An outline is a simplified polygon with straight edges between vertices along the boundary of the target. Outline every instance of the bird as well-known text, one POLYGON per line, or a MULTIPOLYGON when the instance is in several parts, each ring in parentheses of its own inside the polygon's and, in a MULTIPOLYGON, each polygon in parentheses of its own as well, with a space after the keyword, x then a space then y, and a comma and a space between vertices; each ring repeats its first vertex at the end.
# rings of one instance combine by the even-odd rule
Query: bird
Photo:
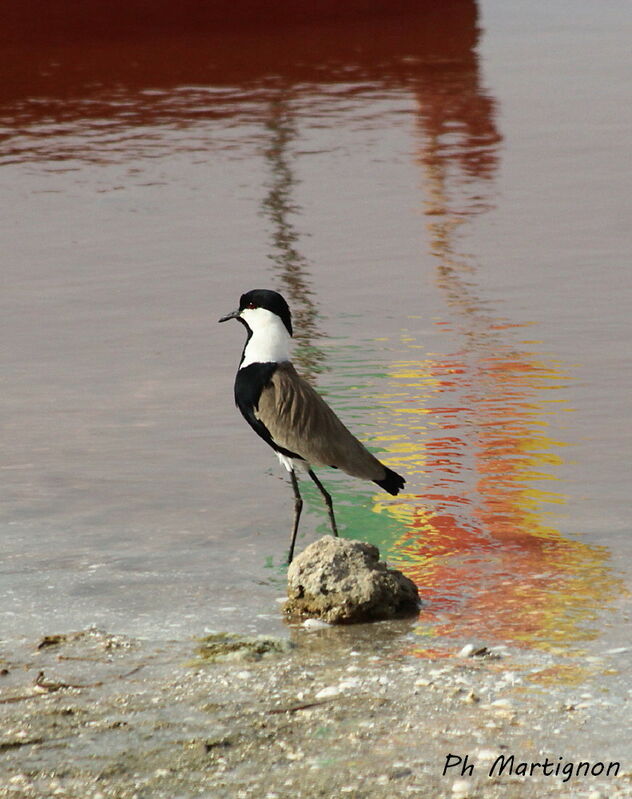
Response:
POLYGON ((275 452, 280 462, 289 473, 294 495, 294 509, 288 563, 292 562, 303 503, 296 472, 305 470, 324 498, 333 535, 338 533, 331 496, 314 472, 312 466, 333 467, 355 477, 372 481, 392 495, 397 495, 406 483, 404 478, 379 461, 346 427, 317 391, 296 370, 290 359, 293 333, 291 312, 287 302, 280 293, 267 289, 254 289, 242 295, 237 309, 220 318, 219 323, 234 319, 245 325, 247 337, 235 379, 234 390, 235 404, 249 425, 275 452))

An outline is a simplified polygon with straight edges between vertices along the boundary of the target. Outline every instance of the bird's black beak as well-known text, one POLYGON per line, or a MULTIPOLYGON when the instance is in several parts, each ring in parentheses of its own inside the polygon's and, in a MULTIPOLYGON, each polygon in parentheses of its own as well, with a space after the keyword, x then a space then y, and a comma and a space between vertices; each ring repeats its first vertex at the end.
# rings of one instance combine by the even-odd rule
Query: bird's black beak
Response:
POLYGON ((223 322, 233 319, 239 318, 240 314, 240 310, 238 309, 237 309, 224 316, 218 320, 220 323, 223 322))

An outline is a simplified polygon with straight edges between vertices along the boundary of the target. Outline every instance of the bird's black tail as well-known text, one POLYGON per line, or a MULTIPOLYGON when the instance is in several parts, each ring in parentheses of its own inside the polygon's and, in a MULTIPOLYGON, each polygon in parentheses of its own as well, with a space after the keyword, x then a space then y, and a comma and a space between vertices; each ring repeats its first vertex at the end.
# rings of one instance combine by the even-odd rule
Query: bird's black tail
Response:
POLYGON ((379 486, 392 495, 397 495, 403 488, 406 481, 397 473, 385 466, 384 465, 385 473, 385 477, 381 480, 375 480, 374 482, 379 486))

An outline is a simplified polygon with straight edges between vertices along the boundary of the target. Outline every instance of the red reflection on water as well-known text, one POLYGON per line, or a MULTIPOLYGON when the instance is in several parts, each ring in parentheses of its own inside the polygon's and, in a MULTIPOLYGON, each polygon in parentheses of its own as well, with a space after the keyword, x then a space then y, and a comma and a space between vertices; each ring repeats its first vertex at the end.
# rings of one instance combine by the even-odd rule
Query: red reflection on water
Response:
POLYGON ((418 397, 410 393, 400 426, 406 429, 417 410, 419 446, 407 442, 403 449, 409 470, 420 475, 428 488, 405 505, 389 507, 407 526, 395 549, 404 571, 416 580, 427 605, 420 618, 434 622, 433 634, 478 636, 489 639, 546 644, 590 636, 587 622, 612 594, 613 578, 605 564, 607 552, 561 536, 549 508, 565 500, 555 487, 556 470, 562 461, 560 443, 550 438, 547 428, 559 406, 560 389, 567 379, 558 363, 527 350, 515 334, 525 324, 499 318, 478 290, 475 259, 458 251, 460 229, 495 204, 494 181, 501 139, 496 127, 495 103, 482 88, 475 58, 467 68, 447 67, 436 81, 420 81, 418 118, 419 142, 417 161, 421 169, 429 253, 436 261, 436 283, 445 302, 445 318, 436 322, 445 335, 462 340, 461 350, 452 356, 393 365, 394 378, 402 377, 405 386, 419 386, 418 397))
MULTIPOLYGON (((7 124, 5 149, 15 133, 36 133, 31 127, 40 122, 52 127, 44 132, 51 141, 66 131, 53 126, 74 123, 142 127, 250 115, 266 124, 267 103, 304 95, 328 84, 339 83, 351 92, 353 86, 408 90, 418 98, 422 125, 438 135, 450 123, 462 130, 468 142, 494 139, 489 102, 479 88, 476 46, 479 34, 477 5, 473 0, 454 0, 439 4, 427 0, 380 2, 369 0, 267 3, 250 0, 208 3, 131 0, 103 3, 92 0, 43 0, 39 2, 5 4, 0 32, 0 118, 7 124)), ((48 157, 44 141, 34 155, 48 157)), ((91 146, 84 140, 74 143, 76 150, 91 146)))
MULTIPOLYGON (((556 490, 554 470, 561 463, 560 444, 546 435, 550 418, 549 397, 567 378, 553 362, 546 363, 525 352, 506 351, 498 343, 495 356, 471 358, 469 370, 460 359, 455 362, 461 376, 459 383, 447 388, 439 378, 435 382, 439 413, 431 403, 424 409, 429 422, 423 467, 429 488, 414 499, 412 513, 406 515, 406 533, 399 539, 396 550, 405 572, 417 582, 422 597, 428 604, 420 619, 435 620, 434 635, 455 635, 545 645, 591 637, 589 626, 597 608, 610 598, 614 585, 605 550, 560 535, 548 506, 565 500, 556 490), (445 436, 446 400, 452 395, 457 403, 467 396, 470 405, 454 404, 455 415, 461 417, 458 436, 445 436), (455 476, 451 488, 442 482, 445 469, 455 476)), ((446 361, 428 366, 440 378, 447 366, 446 361)))
MULTIPOLYGON (((290 24, 337 22, 367 18, 381 19, 416 10, 425 3, 419 0, 345 0, 344 4, 336 0, 276 0, 272 3, 267 0, 215 0, 211 3, 201 3, 197 0, 180 0, 177 4, 167 0, 110 0, 106 3, 95 0, 31 0, 27 3, 7 5, 2 21, 11 35, 29 36, 49 39, 52 35, 65 38, 90 35, 105 39, 117 34, 140 36, 149 32, 189 32, 201 29, 215 30, 286 27, 290 24)), ((443 3, 449 13, 449 6, 469 5, 459 0, 443 3)))

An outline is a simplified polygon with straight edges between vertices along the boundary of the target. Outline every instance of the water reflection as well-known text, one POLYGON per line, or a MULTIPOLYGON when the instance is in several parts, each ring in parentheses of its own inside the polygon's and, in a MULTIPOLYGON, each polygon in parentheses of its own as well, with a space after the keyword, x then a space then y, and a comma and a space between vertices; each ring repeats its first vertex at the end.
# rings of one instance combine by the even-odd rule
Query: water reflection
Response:
POLYGON ((309 265, 299 249, 299 235, 292 221, 292 216, 299 210, 293 197, 296 180, 290 161, 293 155, 288 151, 297 132, 289 101, 284 92, 270 102, 270 111, 266 126, 271 138, 264 152, 270 174, 268 194, 263 199, 263 211, 272 223, 272 251, 270 256, 281 284, 276 286, 288 300, 293 314, 294 339, 299 343, 293 355, 303 375, 310 379, 319 371, 324 360, 324 351, 315 345, 315 339, 321 335, 317 328, 317 308, 314 301, 309 276, 309 265))
POLYGON ((429 604, 418 631, 423 635, 463 635, 465 624, 468 635, 548 646, 593 638, 596 612, 613 595, 614 585, 606 550, 564 537, 556 527, 555 510, 567 500, 557 482, 565 446, 547 432, 568 409, 563 389, 571 377, 555 359, 533 350, 533 343, 522 338, 530 325, 501 318, 477 288, 475 259, 459 250, 460 229, 494 205, 494 179, 501 138, 495 126, 494 101, 481 90, 476 70, 448 71, 437 76, 432 90, 420 95, 418 161, 423 173, 424 205, 430 252, 436 262, 436 282, 449 312, 438 323, 446 334, 463 342, 455 353, 418 361, 414 356, 423 343, 408 335, 404 340, 411 348, 411 358, 391 367, 392 393, 383 397, 402 433, 386 437, 390 450, 399 454, 392 462, 410 475, 418 475, 427 487, 402 502, 377 500, 376 511, 386 510, 407 528, 391 549, 394 560, 416 581, 429 604))
MULTIPOLYGON (((226 147, 230 140, 230 121, 253 121, 252 139, 259 143, 280 87, 308 97, 336 83, 351 91, 367 86, 418 92, 424 109, 436 88, 435 74, 476 75, 477 9, 474 0, 454 0, 439 7, 429 0, 345 4, 324 2, 313 15, 302 5, 298 20, 294 3, 276 3, 262 14, 260 4, 249 0, 205 6, 154 2, 149 16, 134 1, 118 5, 116 12, 90 0, 80 4, 67 0, 33 14, 23 4, 12 4, 0 30, 0 122, 3 127, 0 154, 4 162, 37 159, 130 159, 133 155, 149 157, 180 149, 226 147), (222 128, 209 131, 200 123, 222 120, 222 128)), ((441 114, 442 120, 459 119, 458 104, 453 99, 441 114)), ((434 95, 434 100, 440 107, 447 98, 434 95)))
MULTIPOLYGON (((417 580, 428 602, 419 630, 437 635, 467 634, 544 644, 587 637, 591 617, 614 590, 604 551, 561 536, 553 510, 566 502, 558 480, 565 449, 550 431, 563 412, 567 369, 525 338, 528 322, 502 319, 477 284, 478 265, 460 246, 459 233, 495 204, 495 177, 501 151, 494 98, 483 86, 476 49, 480 38, 475 0, 390 2, 369 15, 366 3, 322 2, 322 18, 296 19, 297 3, 174 3, 155 0, 149 20, 136 2, 105 4, 67 1, 33 15, 27 4, 11 3, 0 33, 0 165, 37 164, 49 171, 72 170, 78 165, 125 164, 127 180, 139 181, 149 160, 194 152, 199 159, 240 157, 246 147, 260 156, 267 172, 255 189, 269 226, 272 272, 293 304, 300 344, 299 359, 309 375, 322 369, 327 356, 335 361, 345 391, 329 393, 339 408, 350 384, 382 391, 383 416, 362 436, 384 450, 384 460, 407 475, 412 493, 392 501, 376 496, 372 513, 356 483, 348 493, 342 483, 335 497, 364 536, 391 548, 392 558, 417 580), (387 367, 378 346, 349 350, 322 346, 310 265, 301 249, 296 217, 296 143, 304 116, 320 114, 322 125, 336 125, 351 101, 379 91, 414 98, 418 143, 414 167, 421 174, 423 211, 438 290, 445 305, 438 321, 444 340, 457 340, 451 353, 432 355, 418 334, 402 333, 403 358, 387 367)), ((370 121, 379 132, 380 119, 370 121)))
POLYGON ((462 635, 466 624, 467 635, 548 646, 593 637, 595 612, 610 598, 614 586, 606 551, 562 536, 556 526, 555 510, 566 501, 557 479, 564 445, 550 437, 547 428, 561 411, 557 396, 568 378, 556 364, 500 345, 491 359, 478 347, 436 360, 402 362, 390 373, 395 392, 414 399, 407 404, 385 397, 402 429, 401 442, 391 442, 391 450, 401 449, 408 470, 421 475, 426 489, 387 509, 406 527, 391 551, 401 567, 418 582, 422 595, 430 601, 420 630, 423 634, 462 635), (418 437, 419 446, 411 445, 410 432, 418 437))

